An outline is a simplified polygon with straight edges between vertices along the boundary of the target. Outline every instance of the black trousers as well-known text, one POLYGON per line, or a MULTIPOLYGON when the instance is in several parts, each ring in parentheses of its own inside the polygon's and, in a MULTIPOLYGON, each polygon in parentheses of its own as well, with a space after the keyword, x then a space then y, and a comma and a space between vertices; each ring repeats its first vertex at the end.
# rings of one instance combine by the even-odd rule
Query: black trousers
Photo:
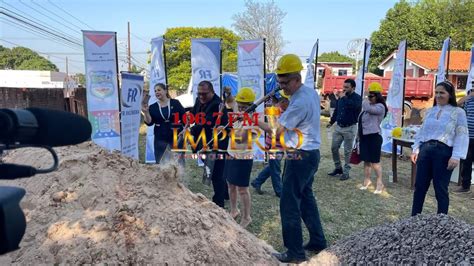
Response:
POLYGON ((309 151, 296 151, 301 157, 301 159, 286 159, 283 174, 283 183, 280 201, 280 212, 282 227, 283 242, 288 251, 288 255, 293 258, 306 258, 303 246, 303 236, 301 222, 302 219, 309 232, 309 244, 314 247, 325 249, 327 245, 321 222, 316 200, 313 191, 312 187, 315 175, 318 169, 320 160, 320 154, 319 150, 313 150, 309 151))
POLYGON ((211 178, 213 187, 214 193, 212 200, 215 204, 223 208, 225 207, 225 200, 230 198, 229 197, 227 183, 224 177, 225 160, 223 159, 216 159, 215 162, 214 167, 211 178))
POLYGON ((414 216, 421 213, 424 203, 426 194, 432 180, 438 205, 437 213, 448 213, 449 202, 448 187, 453 170, 448 170, 447 168, 450 157, 451 157, 453 148, 439 142, 433 141, 429 141, 421 145, 416 164, 417 168, 414 194, 412 210, 412 216, 414 216))
POLYGON ((465 160, 461 160, 462 170, 461 168, 461 173, 462 187, 466 189, 469 189, 471 185, 472 175, 472 167, 474 151, 474 139, 470 139, 469 141, 469 145, 467 155, 465 160))
POLYGON ((156 137, 155 136, 154 143, 154 150, 155 160, 157 164, 159 164, 165 152, 168 145, 170 145, 169 143, 161 140, 156 139, 156 137))

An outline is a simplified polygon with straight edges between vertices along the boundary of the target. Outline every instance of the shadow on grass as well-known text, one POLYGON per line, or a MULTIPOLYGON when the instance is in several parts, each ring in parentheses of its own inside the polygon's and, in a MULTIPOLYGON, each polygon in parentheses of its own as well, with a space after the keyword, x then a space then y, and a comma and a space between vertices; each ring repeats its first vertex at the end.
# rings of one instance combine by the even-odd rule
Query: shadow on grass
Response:
MULTIPOLYGON (((410 216, 413 192, 410 188, 410 163, 407 158, 399 160, 398 167, 399 183, 388 183, 388 175, 391 170, 391 156, 382 156, 383 181, 385 185, 385 191, 379 195, 373 194, 374 188, 370 187, 365 191, 358 190, 363 181, 363 164, 352 166, 351 177, 348 181, 341 181, 337 178, 328 176, 327 173, 333 170, 334 166, 330 150, 330 142, 326 130, 327 118, 322 118, 321 127, 321 159, 313 187, 326 236, 330 244, 355 232, 371 227, 390 222, 410 216)), ((279 199, 274 195, 270 179, 261 187, 265 191, 265 195, 258 195, 252 188, 252 217, 253 221, 248 230, 271 245, 278 250, 283 250, 279 209, 279 199)), ((474 210, 471 206, 474 202, 469 198, 473 195, 458 195, 451 193, 449 214, 474 225, 474 210)), ((202 168, 197 167, 196 161, 188 160, 185 169, 186 179, 190 190, 196 193, 201 193, 210 199, 213 193, 211 188, 201 183, 202 168)), ((424 205, 424 213, 436 213, 436 200, 431 187, 424 205)), ((255 162, 252 171, 252 180, 263 167, 263 163, 255 162)), ((144 135, 140 137, 140 158, 143 162, 144 135)), ((451 183, 451 189, 456 188, 456 184, 451 183)), ((307 233, 304 229, 304 236, 307 241, 307 233)), ((374 173, 371 181, 375 183, 374 173)), ((407 156, 409 149, 404 149, 407 156)))

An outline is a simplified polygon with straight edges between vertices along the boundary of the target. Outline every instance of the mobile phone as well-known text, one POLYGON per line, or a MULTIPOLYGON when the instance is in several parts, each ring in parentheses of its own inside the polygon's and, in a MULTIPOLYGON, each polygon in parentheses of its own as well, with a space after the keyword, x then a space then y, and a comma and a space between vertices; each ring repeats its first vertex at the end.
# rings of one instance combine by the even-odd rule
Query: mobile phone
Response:
POLYGON ((143 97, 142 105, 143 104, 147 104, 148 106, 149 99, 152 97, 147 93, 145 93, 143 97))

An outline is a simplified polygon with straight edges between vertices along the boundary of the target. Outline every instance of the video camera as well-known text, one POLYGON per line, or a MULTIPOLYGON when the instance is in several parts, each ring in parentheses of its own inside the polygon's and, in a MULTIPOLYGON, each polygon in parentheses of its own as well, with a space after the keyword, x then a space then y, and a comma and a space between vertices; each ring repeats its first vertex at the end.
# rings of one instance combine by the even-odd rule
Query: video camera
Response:
MULTIPOLYGON (((90 139, 92 130, 91 125, 87 119, 81 116, 71 113, 54 110, 38 108, 27 108, 25 109, 0 109, 0 155, 6 150, 30 147, 44 148, 50 152, 54 161, 52 166, 47 169, 38 169, 32 166, 2 163, 0 161, 0 179, 13 179, 32 176, 37 174, 54 172, 58 166, 58 157, 52 147, 71 145, 79 144, 90 139)), ((0 186, 0 255, 18 249, 26 228, 26 221, 19 204, 26 192, 23 188, 0 186)))

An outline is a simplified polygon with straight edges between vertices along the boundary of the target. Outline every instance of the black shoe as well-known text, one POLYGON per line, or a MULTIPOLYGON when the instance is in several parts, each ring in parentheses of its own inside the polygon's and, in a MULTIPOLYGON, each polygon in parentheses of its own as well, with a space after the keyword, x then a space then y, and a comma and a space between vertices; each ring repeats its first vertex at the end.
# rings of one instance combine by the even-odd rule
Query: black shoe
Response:
POLYGON ((300 258, 289 257, 287 253, 286 252, 284 253, 273 253, 272 255, 277 258, 280 262, 287 263, 300 263, 306 261, 307 259, 306 257, 300 258))
POLYGON ((252 182, 251 185, 255 190, 256 190, 257 194, 262 195, 265 193, 261 190, 261 186, 257 186, 256 184, 252 182))
POLYGON ((313 253, 318 253, 325 249, 325 246, 324 248, 319 246, 308 243, 309 244, 304 245, 303 248, 308 251, 315 252, 313 253))
POLYGON ((453 193, 468 193, 470 192, 470 188, 465 188, 461 187, 453 191, 453 193))
POLYGON ((334 176, 338 175, 343 174, 343 170, 341 168, 337 168, 333 170, 333 171, 327 174, 330 176, 334 176))
POLYGON ((342 174, 342 176, 340 178, 341 181, 344 181, 349 179, 350 178, 349 174, 342 174))

